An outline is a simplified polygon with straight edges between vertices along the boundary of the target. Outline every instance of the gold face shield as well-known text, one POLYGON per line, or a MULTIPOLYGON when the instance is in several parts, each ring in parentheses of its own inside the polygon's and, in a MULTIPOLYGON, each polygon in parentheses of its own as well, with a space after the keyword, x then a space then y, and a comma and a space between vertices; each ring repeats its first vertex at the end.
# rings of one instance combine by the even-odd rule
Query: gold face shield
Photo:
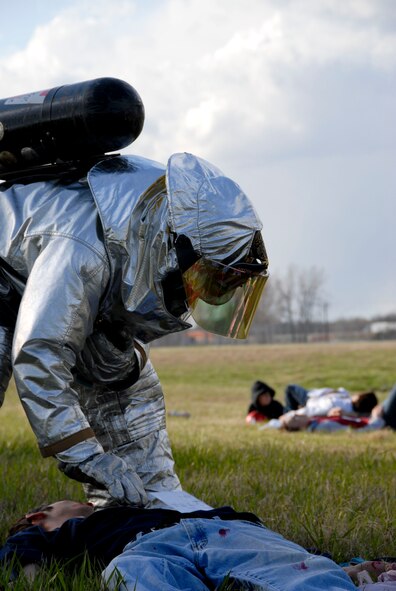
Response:
POLYGON ((238 339, 245 339, 248 335, 250 327, 268 277, 267 271, 263 271, 261 265, 251 265, 252 268, 260 266, 260 272, 255 272, 246 268, 227 266, 217 262, 201 258, 183 273, 183 283, 187 299, 187 304, 194 320, 203 329, 220 335, 238 339))

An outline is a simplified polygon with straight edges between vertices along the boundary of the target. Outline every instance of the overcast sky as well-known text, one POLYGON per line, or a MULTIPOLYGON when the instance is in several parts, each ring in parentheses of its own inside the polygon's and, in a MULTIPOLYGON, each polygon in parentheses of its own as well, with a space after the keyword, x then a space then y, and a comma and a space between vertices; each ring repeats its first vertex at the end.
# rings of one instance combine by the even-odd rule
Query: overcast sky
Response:
POLYGON ((2 26, 0 30, 0 98, 103 76, 119 77, 134 85, 143 99, 147 117, 142 135, 124 152, 142 155, 165 163, 172 152, 190 151, 214 163, 240 184, 253 202, 263 222, 263 233, 270 260, 271 274, 282 276, 290 266, 323 268, 330 318, 361 315, 369 317, 396 311, 396 229, 396 3, 392 0, 118 0, 112 3, 107 0, 0 0, 2 26))

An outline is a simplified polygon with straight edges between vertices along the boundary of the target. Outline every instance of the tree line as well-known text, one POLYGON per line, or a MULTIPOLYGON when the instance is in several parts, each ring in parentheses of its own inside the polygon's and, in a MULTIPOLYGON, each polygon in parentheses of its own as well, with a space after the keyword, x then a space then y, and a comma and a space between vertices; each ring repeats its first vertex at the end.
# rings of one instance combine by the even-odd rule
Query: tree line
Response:
POLYGON ((299 342, 306 342, 313 332, 321 335, 322 340, 327 340, 329 328, 328 313, 329 304, 325 295, 325 277, 323 269, 314 266, 309 268, 301 268, 294 265, 289 267, 283 275, 272 275, 269 280, 257 311, 251 333, 257 337, 262 336, 258 340, 266 342, 272 341, 275 334, 284 336, 284 341, 299 342))
POLYGON ((255 343, 295 343, 348 340, 396 339, 396 313, 380 317, 367 318, 359 317, 329 320, 329 302, 326 294, 324 269, 313 266, 308 268, 290 265, 283 274, 272 273, 268 281, 261 299, 247 341, 233 340, 209 333, 198 327, 194 327, 190 330, 166 336, 156 341, 155 346, 182 346, 198 344, 220 344, 233 345, 255 343), (377 322, 378 331, 373 332, 372 327, 377 322))

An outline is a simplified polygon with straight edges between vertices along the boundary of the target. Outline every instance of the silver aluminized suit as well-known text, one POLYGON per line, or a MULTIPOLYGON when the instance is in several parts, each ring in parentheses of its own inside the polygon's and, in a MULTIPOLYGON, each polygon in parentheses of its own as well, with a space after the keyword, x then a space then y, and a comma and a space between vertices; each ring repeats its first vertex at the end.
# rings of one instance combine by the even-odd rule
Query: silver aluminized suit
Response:
POLYGON ((160 280, 179 265, 171 237, 176 233, 187 234, 198 253, 216 259, 238 257, 250 248, 254 234, 262 226, 250 203, 238 186, 207 162, 188 154, 174 154, 167 166, 136 156, 118 156, 104 160, 92 168, 85 179, 69 182, 54 180, 0 186, 0 403, 13 370, 18 392, 43 456, 53 456, 67 465, 90 465, 81 478, 65 471, 71 477, 84 481, 88 498, 97 503, 108 503, 112 500, 146 504, 145 492, 180 488, 166 431, 164 397, 157 375, 148 357, 148 343, 164 335, 189 328, 185 320, 171 315, 165 307, 160 280), (130 476, 137 491, 128 495, 119 488, 119 481, 130 476), (98 471, 114 475, 113 482, 97 478, 98 471), (120 469, 117 463, 119 457, 125 460, 120 469), (105 455, 108 461, 98 465, 105 455))

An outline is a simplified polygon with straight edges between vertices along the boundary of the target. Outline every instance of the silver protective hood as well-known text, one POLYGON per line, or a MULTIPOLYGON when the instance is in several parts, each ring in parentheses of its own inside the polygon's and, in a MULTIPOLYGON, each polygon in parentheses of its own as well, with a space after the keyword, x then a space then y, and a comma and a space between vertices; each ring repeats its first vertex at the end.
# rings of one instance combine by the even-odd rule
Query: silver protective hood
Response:
POLYGON ((255 233, 262 229, 262 224, 248 198, 239 185, 224 175, 222 171, 208 162, 191 154, 178 152, 170 157, 167 168, 167 191, 169 206, 171 232, 188 236, 196 253, 208 259, 229 264, 241 259, 249 253, 255 233))
POLYGON ((109 290, 106 306, 111 309, 114 318, 114 310, 117 309, 116 316, 132 327, 134 336, 146 343, 170 333, 188 329, 191 325, 171 315, 165 306, 161 284, 162 278, 170 271, 177 268, 177 259, 170 240, 165 182, 165 167, 157 162, 136 156, 122 156, 103 161, 91 169, 88 175, 88 182, 99 211, 112 270, 113 282, 109 290))
POLYGON ((125 312, 119 311, 127 323, 133 321, 135 336, 144 342, 191 327, 182 319, 177 319, 168 312, 164 303, 161 281, 168 273, 178 267, 176 254, 173 244, 174 235, 184 234, 188 237, 197 253, 212 260, 232 262, 240 259, 249 253, 256 232, 261 229, 262 225, 249 199, 236 183, 224 175, 219 169, 202 159, 187 153, 178 153, 171 156, 166 169, 162 164, 136 156, 122 156, 103 161, 91 169, 88 175, 89 184, 100 214, 111 263, 115 268, 122 261, 122 273, 120 290, 111 289, 112 294, 121 292, 121 304, 125 312))

